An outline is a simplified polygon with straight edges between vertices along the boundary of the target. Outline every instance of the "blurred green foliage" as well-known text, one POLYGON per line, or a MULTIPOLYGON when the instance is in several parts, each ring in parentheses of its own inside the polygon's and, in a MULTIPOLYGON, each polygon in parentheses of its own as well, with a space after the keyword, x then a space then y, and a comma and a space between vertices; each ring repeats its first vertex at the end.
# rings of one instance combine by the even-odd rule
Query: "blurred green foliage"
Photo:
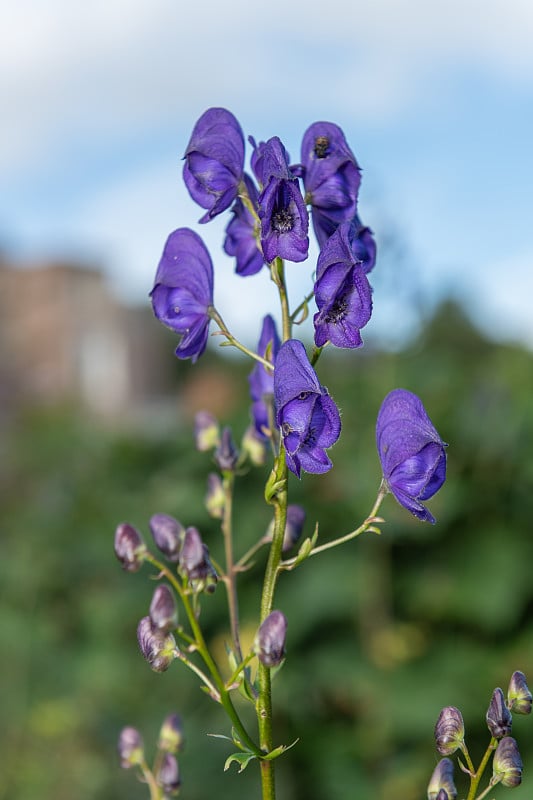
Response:
MULTIPOLYGON (((335 467, 328 475, 291 479, 291 501, 304 503, 308 513, 307 536, 318 519, 322 541, 355 528, 370 510, 381 478, 374 443, 374 423, 382 398, 398 385, 418 393, 449 449, 448 481, 430 505, 438 521, 435 527, 417 521, 388 497, 381 509, 386 521, 381 538, 372 534, 309 561, 280 580, 276 603, 289 617, 287 662, 275 682, 276 743, 300 742, 279 763, 279 797, 295 800, 376 800, 421 798, 436 760, 432 731, 441 707, 454 704, 462 710, 473 757, 479 758, 488 741, 484 717, 494 686, 506 687, 512 671, 519 668, 533 681, 532 581, 533 545, 533 356, 522 347, 492 343, 481 337, 455 304, 443 304, 417 341, 401 353, 325 351, 318 372, 342 410, 343 435, 331 454, 335 467)), ((12 800, 133 800, 147 798, 146 788, 119 768, 115 750, 120 727, 130 723, 141 730, 150 753, 165 714, 178 710, 184 719, 187 744, 181 759, 184 798, 260 796, 255 767, 222 776, 227 744, 205 734, 230 732, 222 711, 200 692, 195 678, 178 662, 164 675, 152 673, 138 652, 135 632, 138 619, 146 614, 153 589, 148 566, 135 575, 123 573, 112 552, 115 525, 125 519, 146 533, 149 516, 160 510, 199 527, 215 558, 222 557, 222 536, 202 505, 211 456, 194 451, 189 421, 177 412, 174 427, 166 431, 156 418, 113 431, 66 408, 22 414, 3 435, 0 495, 3 522, 0 579, 1 712, 0 717, 0 798, 12 800)), ((271 514, 261 499, 267 468, 247 472, 238 480, 235 504, 236 551, 239 556, 266 530, 271 514)), ((252 570, 243 576, 240 599, 244 634, 252 638, 257 623, 263 553, 252 570)), ((225 594, 221 587, 202 603, 202 619, 216 652, 224 652, 225 594)), ((221 421, 232 424, 237 439, 247 426, 246 364, 232 359, 233 380, 241 398, 221 421)), ((523 797, 533 788, 533 721, 517 717, 514 728, 525 765, 523 797)), ((175 364, 181 394, 192 381, 213 370, 228 372, 213 355, 194 366, 175 364)), ((466 784, 456 771, 460 796, 466 784)))

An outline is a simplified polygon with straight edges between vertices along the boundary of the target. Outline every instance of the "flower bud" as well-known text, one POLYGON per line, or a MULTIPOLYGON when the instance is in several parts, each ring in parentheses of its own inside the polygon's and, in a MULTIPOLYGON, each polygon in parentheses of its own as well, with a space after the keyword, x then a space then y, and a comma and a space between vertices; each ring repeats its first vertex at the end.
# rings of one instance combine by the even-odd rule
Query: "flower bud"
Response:
POLYGON ((188 579, 192 587, 195 592, 206 591, 210 593, 214 591, 218 580, 216 572, 209 558, 209 551, 207 547, 203 542, 197 529, 192 526, 186 529, 182 550, 180 554, 179 563, 179 569, 181 574, 188 579))
POLYGON ((216 519, 221 519, 224 513, 225 497, 221 478, 218 474, 209 472, 207 482, 207 491, 205 499, 205 505, 210 516, 216 519))
POLYGON ((455 800, 457 793, 453 778, 454 768, 453 762, 448 758, 442 758, 439 762, 434 770, 429 783, 427 793, 428 800, 455 800))
POLYGON ((463 745, 465 729, 463 719, 460 711, 454 707, 445 707, 441 711, 435 727, 434 733, 438 752, 442 755, 447 756, 452 754, 463 745))
POLYGON ((511 677, 507 695, 507 703, 510 710, 519 714, 527 714, 531 713, 532 705, 532 695, 527 685, 525 675, 519 671, 515 671, 511 677))
POLYGON ((127 523, 120 523, 115 530, 114 551, 124 570, 131 572, 136 572, 141 568, 145 555, 147 551, 141 535, 133 526, 127 523))
POLYGON ((168 633, 177 627, 178 621, 178 614, 175 599, 171 590, 164 583, 155 588, 151 602, 149 615, 153 628, 160 630, 164 633, 168 633))
POLYGON ((512 788, 517 786, 521 783, 523 766, 517 744, 514 738, 507 736, 500 741, 494 754, 493 763, 493 780, 501 782, 504 786, 512 788))
POLYGON ((262 663, 268 667, 274 667, 281 663, 285 655, 285 643, 287 624, 286 618, 282 612, 278 610, 274 610, 268 615, 260 626, 257 632, 254 643, 254 651, 262 663))
MULTIPOLYGON (((289 504, 287 507, 287 514, 282 549, 283 553, 289 551, 296 543, 300 537, 305 523, 306 513, 303 507, 296 504, 289 504)), ((266 537, 266 541, 272 541, 274 530, 274 520, 272 520, 267 530, 266 537)))
POLYGON ((222 432, 221 440, 215 452, 214 457, 215 462, 222 472, 231 472, 234 470, 238 460, 239 455, 237 450, 233 441, 231 429, 229 427, 225 427, 222 432))
POLYGON ((209 411, 199 411, 195 417, 195 426, 194 431, 196 447, 198 451, 208 451, 218 446, 219 442, 219 426, 215 417, 209 411))
POLYGON ((170 634, 166 634, 162 631, 154 627, 149 615, 140 620, 137 630, 138 643, 142 654, 154 671, 159 672, 166 671, 176 656, 176 645, 174 637, 170 634))
POLYGON ((144 759, 144 748, 142 738, 138 730, 132 727, 124 727, 120 733, 118 743, 118 751, 122 769, 127 769, 133 766, 140 765, 144 759))
POLYGON ((242 440, 242 449, 254 466, 261 466, 265 464, 266 458, 266 442, 265 437, 261 437, 258 433, 254 425, 250 425, 247 429, 242 440))
POLYGON ((167 716, 160 730, 158 742, 158 748, 166 752, 174 754, 183 750, 184 744, 183 732, 181 719, 178 714, 174 713, 167 716))
POLYGON ((174 755, 169 752, 165 753, 155 776, 159 786, 161 786, 166 795, 177 795, 181 783, 180 779, 178 763, 174 755))
POLYGON ((511 732, 512 724, 512 715, 505 703, 503 692, 500 688, 496 688, 493 693, 486 716, 486 721, 491 735, 495 738, 500 738, 506 736, 511 732))
POLYGON ((182 544, 185 530, 181 523, 171 516, 163 513, 157 513, 152 516, 150 520, 149 525, 154 541, 159 550, 172 562, 177 562, 179 558, 179 554, 182 544))

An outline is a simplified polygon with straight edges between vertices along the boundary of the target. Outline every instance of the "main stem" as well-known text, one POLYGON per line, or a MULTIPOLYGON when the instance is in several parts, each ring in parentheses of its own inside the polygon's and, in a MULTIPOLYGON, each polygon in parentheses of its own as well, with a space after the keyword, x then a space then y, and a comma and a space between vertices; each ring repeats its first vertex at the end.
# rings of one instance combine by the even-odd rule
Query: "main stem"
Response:
MULTIPOLYGON (((277 479, 282 483, 282 487, 277 493, 273 501, 274 507, 274 524, 273 537, 265 574, 261 603, 261 623, 265 620, 272 611, 278 569, 281 559, 287 512, 287 469, 284 451, 282 447, 276 465, 277 479)), ((271 669, 259 662, 258 669, 258 682, 259 692, 256 706, 261 750, 266 753, 270 752, 273 748, 272 716, 271 669)), ((275 776, 273 760, 261 760, 262 800, 275 800, 275 776)))

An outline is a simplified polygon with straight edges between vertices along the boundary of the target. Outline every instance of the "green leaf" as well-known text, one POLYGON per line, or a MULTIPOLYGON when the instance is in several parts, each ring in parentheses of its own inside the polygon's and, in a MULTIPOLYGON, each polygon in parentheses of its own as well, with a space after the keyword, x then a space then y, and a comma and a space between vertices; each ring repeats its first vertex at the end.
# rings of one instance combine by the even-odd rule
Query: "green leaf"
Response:
POLYGON ((237 763, 239 766, 238 772, 240 773, 243 772, 251 761, 257 758, 254 753, 248 752, 237 753, 231 754, 226 760, 224 767, 224 771, 227 771, 233 762, 237 763))
POLYGON ((288 750, 295 746, 299 740, 298 738, 289 745, 281 745, 271 751, 262 758, 265 760, 273 760, 281 755, 288 750))

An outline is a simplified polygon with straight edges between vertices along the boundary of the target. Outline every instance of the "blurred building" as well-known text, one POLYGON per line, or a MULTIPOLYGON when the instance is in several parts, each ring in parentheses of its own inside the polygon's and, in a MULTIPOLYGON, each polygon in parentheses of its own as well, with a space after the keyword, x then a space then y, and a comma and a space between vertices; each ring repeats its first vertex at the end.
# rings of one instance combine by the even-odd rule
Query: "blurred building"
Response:
POLYGON ((112 294, 101 269, 72 263, 50 263, 35 265, 21 265, 0 261, 0 409, 7 410, 20 406, 49 404, 70 401, 100 415, 115 417, 167 392, 169 387, 167 348, 161 346, 161 327, 153 318, 147 301, 146 308, 125 307, 112 294))

